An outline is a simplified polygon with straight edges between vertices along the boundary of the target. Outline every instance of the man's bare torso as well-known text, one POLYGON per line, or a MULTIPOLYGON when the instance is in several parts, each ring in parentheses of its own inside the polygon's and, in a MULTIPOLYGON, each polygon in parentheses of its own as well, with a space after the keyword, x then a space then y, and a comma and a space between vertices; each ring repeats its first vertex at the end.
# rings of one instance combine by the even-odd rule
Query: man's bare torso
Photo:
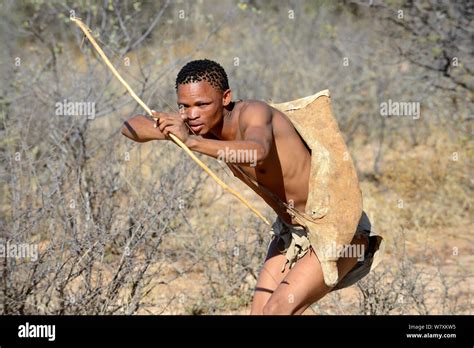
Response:
MULTIPOLYGON (((253 167, 249 166, 239 166, 245 173, 267 189, 278 196, 283 201, 293 205, 296 209, 304 211, 308 194, 308 185, 310 173, 311 156, 309 151, 286 115, 279 111, 267 105, 270 109, 272 114, 273 140, 269 154, 262 162, 253 167)), ((224 122, 221 140, 244 140, 239 128, 240 112, 253 103, 265 103, 258 101, 249 100, 236 102, 231 114, 224 122)), ((289 214, 274 201, 265 191, 251 183, 245 176, 233 167, 236 164, 228 164, 234 175, 248 185, 270 205, 280 217, 290 224, 292 222, 289 214)))

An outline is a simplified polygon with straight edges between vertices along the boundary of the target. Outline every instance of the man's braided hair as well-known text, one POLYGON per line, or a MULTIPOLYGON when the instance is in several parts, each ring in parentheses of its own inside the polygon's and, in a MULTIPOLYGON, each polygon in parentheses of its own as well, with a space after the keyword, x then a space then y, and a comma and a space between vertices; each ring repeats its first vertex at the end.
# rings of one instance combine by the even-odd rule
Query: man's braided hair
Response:
POLYGON ((205 59, 200 60, 195 60, 188 63, 181 69, 177 76, 175 88, 178 89, 178 85, 202 81, 206 81, 213 87, 222 92, 226 91, 229 87, 227 75, 225 71, 221 65, 211 60, 205 59))

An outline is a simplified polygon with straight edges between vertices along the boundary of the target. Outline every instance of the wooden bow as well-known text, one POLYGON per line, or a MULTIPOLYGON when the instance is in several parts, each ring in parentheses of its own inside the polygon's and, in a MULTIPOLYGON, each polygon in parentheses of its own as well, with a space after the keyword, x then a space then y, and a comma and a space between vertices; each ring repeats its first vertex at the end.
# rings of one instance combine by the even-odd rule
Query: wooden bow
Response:
MULTIPOLYGON (((154 115, 149 107, 141 100, 127 83, 121 76, 109 60, 106 55, 97 43, 91 34, 91 30, 78 18, 72 16, 71 19, 84 33, 112 72, 137 102, 152 118, 157 119, 154 115)), ((190 149, 176 136, 170 133, 169 135, 171 139, 189 155, 193 160, 225 190, 231 193, 236 197, 254 213, 268 225, 270 225, 269 221, 236 191, 224 183, 216 174, 194 155, 190 149)))

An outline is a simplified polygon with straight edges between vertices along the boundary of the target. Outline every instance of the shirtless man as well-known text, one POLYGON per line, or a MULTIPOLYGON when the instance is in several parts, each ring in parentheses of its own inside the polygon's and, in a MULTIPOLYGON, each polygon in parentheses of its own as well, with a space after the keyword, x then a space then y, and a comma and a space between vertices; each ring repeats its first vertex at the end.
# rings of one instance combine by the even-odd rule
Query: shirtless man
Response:
MULTIPOLYGON (((224 69, 215 62, 205 59, 190 62, 180 70, 176 80, 177 101, 181 112, 175 114, 159 113, 158 127, 154 129, 155 121, 141 115, 135 116, 124 123, 122 134, 135 141, 142 142, 153 140, 170 140, 169 133, 174 134, 192 150, 225 161, 236 177, 248 185, 270 205, 281 219, 290 224, 294 222, 289 214, 264 190, 254 184, 249 178, 253 179, 284 202, 292 202, 296 209, 304 211, 308 194, 311 155, 287 116, 264 102, 255 100, 232 101, 232 95, 224 69), (234 154, 233 157, 223 158, 226 154, 234 154), (248 156, 234 156, 245 152, 248 156)), ((270 243, 268 252, 256 286, 250 314, 301 314, 312 304, 320 299, 332 289, 325 284, 320 263, 312 248, 291 268, 287 267, 281 272, 286 257, 278 250, 275 239, 270 243)), ((357 263, 357 257, 345 257, 338 260, 339 279, 343 278, 357 263)), ((360 238, 352 240, 352 244, 361 244, 367 248, 367 240, 360 238)))

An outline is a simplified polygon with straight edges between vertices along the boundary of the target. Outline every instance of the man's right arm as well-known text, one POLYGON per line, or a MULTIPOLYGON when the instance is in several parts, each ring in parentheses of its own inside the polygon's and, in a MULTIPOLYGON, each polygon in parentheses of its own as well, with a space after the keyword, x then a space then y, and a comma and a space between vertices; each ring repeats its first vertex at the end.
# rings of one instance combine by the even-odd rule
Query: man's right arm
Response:
POLYGON ((123 135, 134 141, 142 143, 152 140, 164 140, 166 139, 165 135, 161 132, 159 128, 155 128, 156 121, 153 120, 143 115, 137 115, 124 122, 123 126, 121 131, 123 135))

